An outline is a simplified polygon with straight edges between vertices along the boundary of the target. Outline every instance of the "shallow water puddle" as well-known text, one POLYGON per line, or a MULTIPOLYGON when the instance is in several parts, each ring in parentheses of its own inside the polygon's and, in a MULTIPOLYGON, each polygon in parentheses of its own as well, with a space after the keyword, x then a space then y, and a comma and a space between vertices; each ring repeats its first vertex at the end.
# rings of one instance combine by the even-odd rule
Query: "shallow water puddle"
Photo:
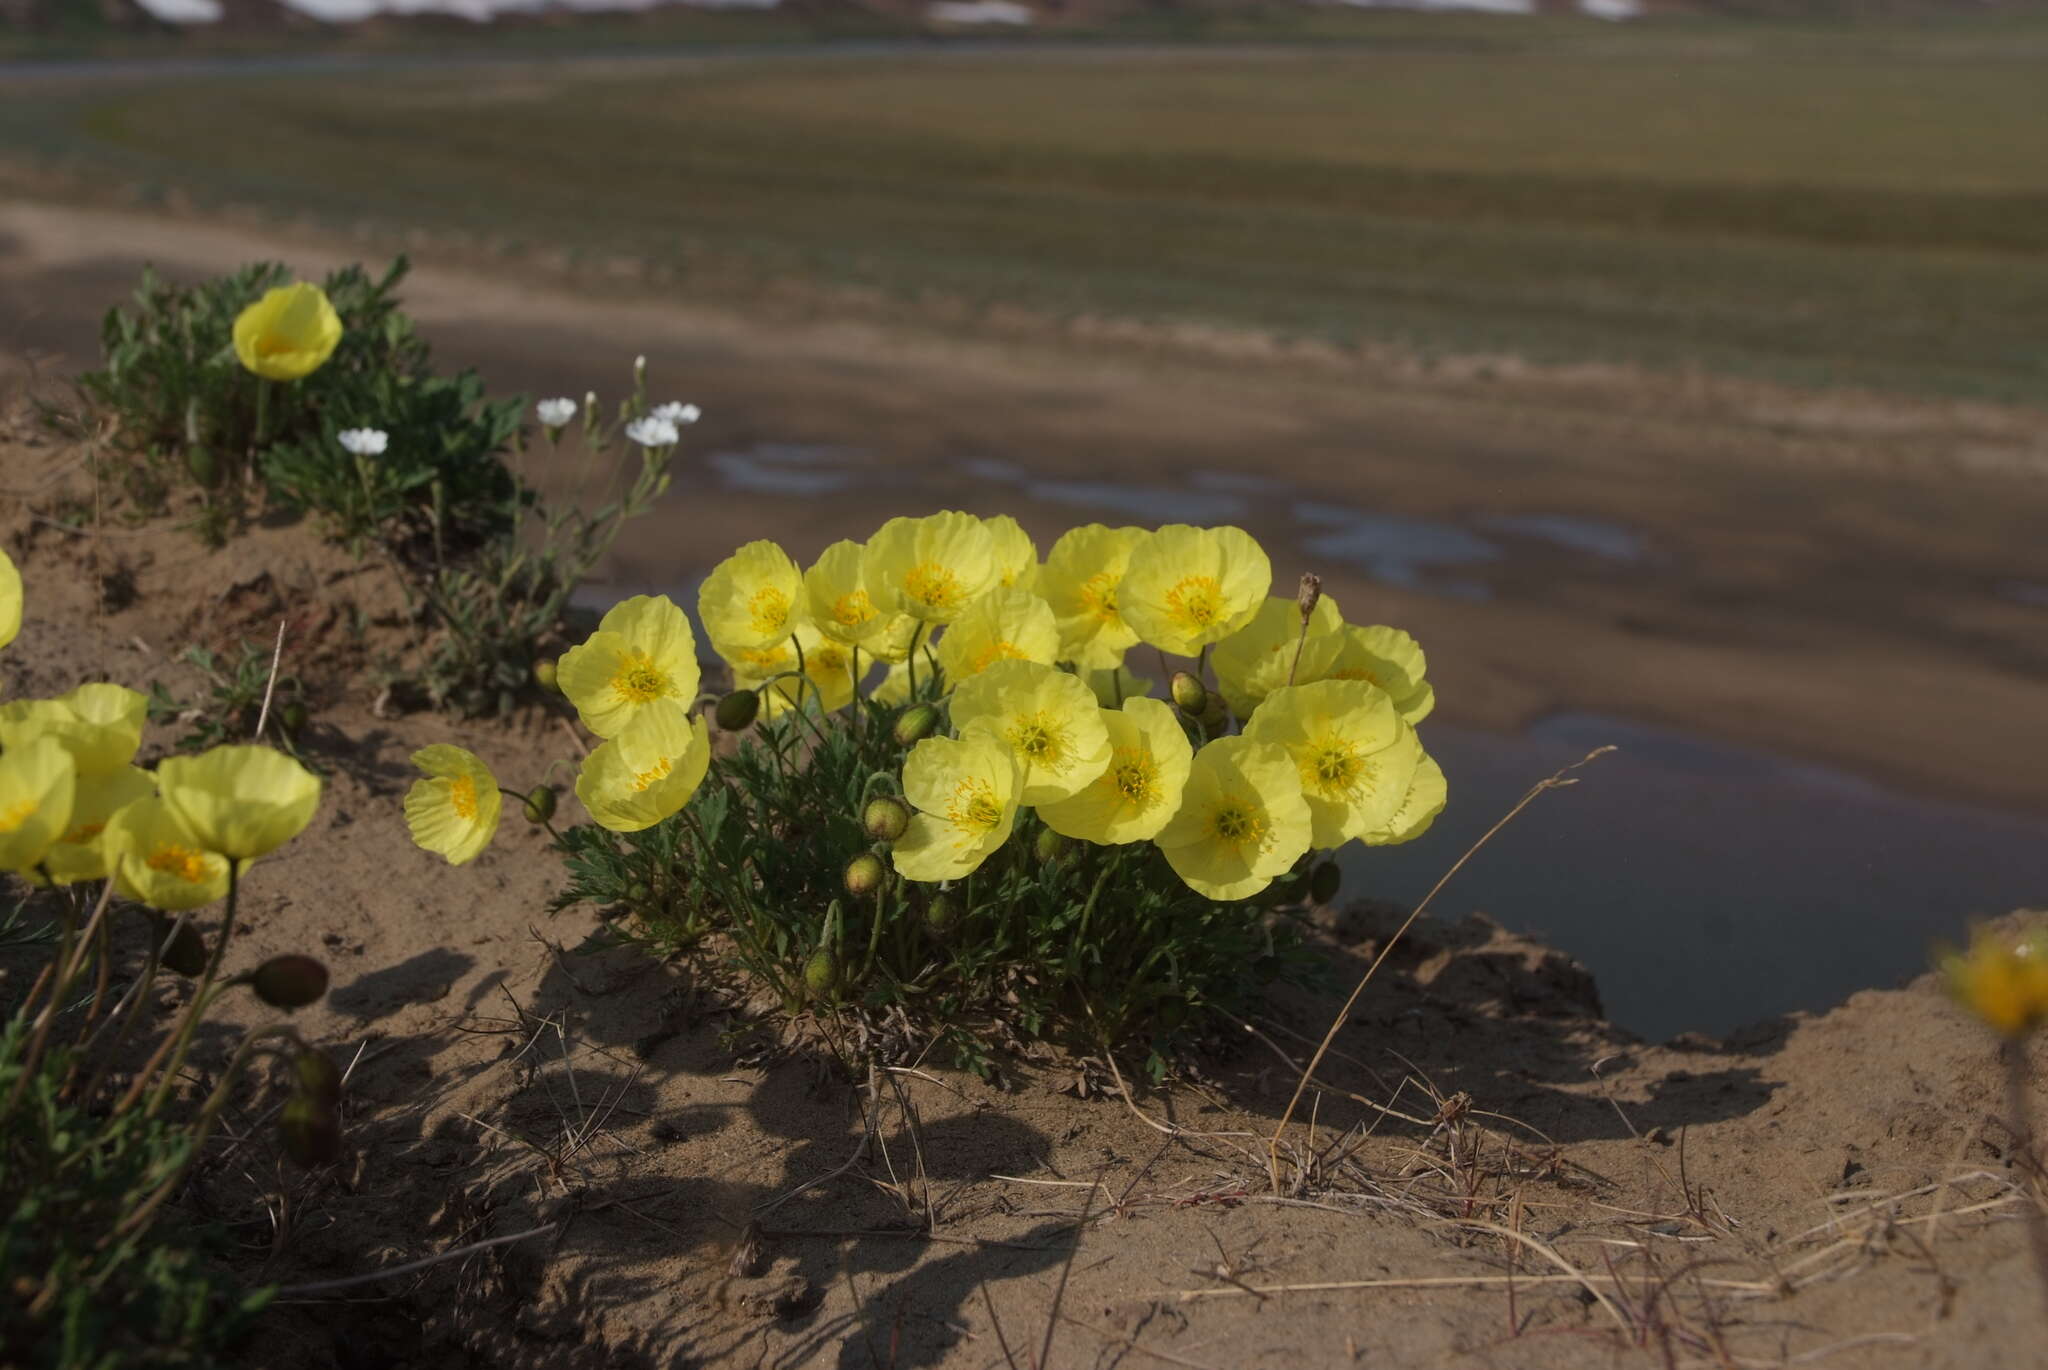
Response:
POLYGON ((1689 1030, 1716 1034, 1782 1012, 1825 1008, 1860 988, 1888 985, 1927 969, 1932 941, 1964 939, 1969 919, 2048 902, 2048 821, 1923 800, 1833 769, 1621 720, 1569 714, 1544 721, 1519 738, 1424 722, 1422 736, 1449 779, 1451 803, 1432 831, 1405 847, 1345 850, 1345 897, 1380 896, 1413 905, 1467 848, 1533 785, 1601 744, 1621 749, 1573 773, 1580 783, 1542 795, 1452 879, 1432 908, 1443 917, 1484 910, 1575 955, 1594 972, 1613 1020, 1654 1040, 1689 1030))

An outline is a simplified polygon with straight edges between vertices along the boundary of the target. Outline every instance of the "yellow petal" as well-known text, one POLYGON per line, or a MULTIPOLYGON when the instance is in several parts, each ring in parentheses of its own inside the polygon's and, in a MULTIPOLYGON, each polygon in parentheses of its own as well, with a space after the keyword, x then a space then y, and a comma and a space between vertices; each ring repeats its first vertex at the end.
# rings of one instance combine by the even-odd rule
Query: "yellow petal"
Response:
POLYGON ((411 762, 428 776, 412 784, 403 807, 412 838, 422 849, 443 855, 450 864, 459 865, 473 859, 488 846, 501 819, 503 795, 489 767, 468 750, 446 744, 437 744, 414 752, 411 762))
POLYGON ((339 317, 322 290, 308 283, 302 282, 270 289, 261 299, 242 310, 233 324, 233 344, 238 359, 249 370, 272 381, 298 380, 324 364, 338 345, 343 331, 339 317))
POLYGON ((1037 813, 1050 828, 1066 836, 1106 845, 1153 839, 1180 807, 1192 759, 1193 749, 1172 707, 1162 701, 1142 697, 1129 699, 1121 709, 1101 712, 1111 747, 1111 758, 1102 775, 1068 798, 1039 806, 1037 813))
POLYGON ((699 616, 716 650, 725 655, 728 651, 769 648, 787 639, 808 613, 799 569, 778 544, 764 539, 745 544, 717 566, 703 584, 698 597, 699 616))
POLYGON ((221 853, 207 848, 160 798, 144 797, 125 806, 109 821, 104 837, 117 888, 124 896, 172 914, 196 908, 226 896, 229 880, 229 862, 221 853))
POLYGON ((592 752, 580 769, 575 791, 594 821, 612 831, 629 832, 649 828, 684 808, 708 772, 710 747, 706 722, 678 706, 646 709, 637 715, 624 731, 592 752))
POLYGON ((296 836, 310 821, 319 803, 321 782, 296 761, 268 747, 251 745, 219 746, 195 757, 172 757, 159 764, 157 775, 162 800, 204 849, 242 860, 258 858, 296 836))
POLYGON ((110 772, 78 777, 71 815, 64 835, 45 853, 44 864, 57 884, 104 878, 111 873, 111 859, 105 837, 106 828, 116 814, 133 802, 154 796, 157 790, 153 774, 130 765, 110 772))
POLYGON ((0 871, 24 872, 36 867, 68 828, 75 798, 76 770, 72 756, 55 738, 43 736, 0 753, 0 871))
POLYGON ((999 661, 955 688, 949 710, 952 723, 963 734, 981 724, 1009 744, 1023 777, 1022 803, 1034 806, 1067 798, 1097 778, 1109 763, 1110 746, 1100 707, 1088 685, 1073 675, 1035 662, 999 661))
POLYGON ((17 567, 4 551, 0 551, 0 648, 6 647, 18 634, 21 625, 24 600, 23 586, 17 567))

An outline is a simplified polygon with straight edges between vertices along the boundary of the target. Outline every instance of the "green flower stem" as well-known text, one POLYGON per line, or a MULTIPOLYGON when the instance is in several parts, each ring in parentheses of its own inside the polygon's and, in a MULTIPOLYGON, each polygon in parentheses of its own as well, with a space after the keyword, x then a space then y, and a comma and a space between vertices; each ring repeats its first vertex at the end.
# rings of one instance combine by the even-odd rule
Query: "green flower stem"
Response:
POLYGON ((908 702, 913 705, 917 702, 917 683, 916 660, 917 649, 927 626, 921 619, 914 629, 906 658, 908 677, 908 702))
POLYGON ((1123 853, 1119 852, 1104 860, 1102 869, 1085 903, 1074 934, 1068 944, 1067 974, 1070 981, 1077 980, 1078 958, 1081 947, 1085 945, 1088 927, 1098 900, 1110 877, 1121 868, 1123 853))
POLYGON ((878 884, 875 894, 875 909, 861 974, 863 982, 873 972, 886 914, 890 881, 886 874, 878 884))
MULTIPOLYGON (((175 1034, 166 1044, 170 1053, 157 1086, 145 1109, 145 1117, 154 1116, 165 1102, 194 1038, 205 1009, 223 987, 216 984, 237 917, 240 859, 230 858, 228 865, 229 878, 224 917, 211 957, 175 1034)), ((137 1088, 148 1078, 148 1068, 137 1078, 137 1088)), ((131 1101, 124 1099, 123 1108, 131 1101)), ((158 1058, 165 1053, 160 1048, 158 1058)))

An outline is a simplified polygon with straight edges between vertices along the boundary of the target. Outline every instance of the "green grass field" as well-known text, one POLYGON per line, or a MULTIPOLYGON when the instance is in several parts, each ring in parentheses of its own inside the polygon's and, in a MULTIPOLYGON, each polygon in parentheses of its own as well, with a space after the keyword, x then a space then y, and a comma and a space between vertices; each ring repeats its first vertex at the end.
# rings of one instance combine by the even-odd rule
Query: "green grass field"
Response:
POLYGON ((1722 370, 1793 381, 2048 402, 2048 31, 2021 23, 1993 30, 1848 30, 1832 45, 1817 30, 1561 28, 1568 40, 1511 50, 1322 49, 786 59, 652 68, 542 67, 216 78, 0 101, 0 140, 129 179, 341 222, 470 230, 502 240, 664 260, 705 285, 794 277, 1070 312, 1206 321, 1346 341, 1722 370))

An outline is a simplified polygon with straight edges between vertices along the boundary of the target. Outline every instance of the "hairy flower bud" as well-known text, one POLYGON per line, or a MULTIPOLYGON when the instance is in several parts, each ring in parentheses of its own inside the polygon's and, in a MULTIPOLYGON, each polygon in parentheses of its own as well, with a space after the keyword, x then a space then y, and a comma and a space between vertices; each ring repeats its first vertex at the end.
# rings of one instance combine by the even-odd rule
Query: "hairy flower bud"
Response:
POLYGON ((863 828, 869 836, 877 841, 893 842, 900 838, 907 829, 911 815, 909 808, 900 800, 885 795, 869 801, 863 812, 863 828))
POLYGON ((950 894, 940 893, 931 897, 924 910, 923 919, 926 930, 935 940, 946 941, 958 927, 961 911, 960 902, 950 894))
POLYGON ((830 947, 819 949, 806 961, 803 972, 805 984, 814 997, 828 998, 834 995, 839 985, 841 969, 839 959, 830 947))
POLYGON ((1198 678, 1186 671, 1175 672, 1170 681, 1170 694, 1177 708, 1185 715, 1192 718, 1200 717, 1204 713, 1210 698, 1209 693, 1198 678))
POLYGON ((295 1093, 286 1102, 281 1113, 280 1128, 286 1153, 298 1165, 306 1168, 331 1163, 339 1157, 341 1136, 338 1110, 334 1103, 305 1093, 295 1093))
POLYGON ((859 897, 864 897, 874 892, 883 882, 886 872, 880 860, 872 853, 862 853, 851 860, 845 868, 843 875, 844 885, 849 894, 859 897))
POLYGON ((549 693, 560 694, 560 689, 557 676, 557 661, 552 658, 544 658, 535 662, 532 671, 533 680, 541 689, 549 693))
POLYGON ((750 726, 756 718, 760 703, 758 694, 750 689, 737 689, 720 698, 714 710, 714 718, 720 728, 728 732, 737 732, 750 726))
POLYGON ((209 957, 203 938, 189 923, 178 927, 174 936, 171 932, 172 925, 169 920, 157 919, 155 923, 155 937, 161 950, 160 963, 181 976, 196 978, 204 972, 209 957), (169 939, 168 945, 163 944, 165 938, 169 939))
POLYGON ((1297 599, 1301 620, 1304 625, 1308 624, 1321 596, 1321 578, 1313 573, 1304 573, 1300 579, 1297 599))
POLYGON ((341 1073, 327 1054, 314 1048, 295 1054, 292 1062, 299 1093, 324 1102, 331 1108, 339 1104, 343 1082, 341 1073))
POLYGON ((1048 826, 1040 831, 1034 842, 1034 853, 1041 863, 1053 862, 1063 855, 1069 844, 1068 839, 1048 826))
POLYGON ((551 785, 541 785, 535 787, 526 797, 523 808, 524 815, 531 824, 540 825, 548 823, 555 814, 557 806, 557 790, 551 785))
POLYGON ((892 736, 897 745, 907 748, 932 734, 938 725, 938 711, 931 704, 917 704, 903 710, 898 716, 893 729, 892 736))
POLYGON ((1212 736, 1220 732, 1229 721, 1224 701, 1220 693, 1208 692, 1204 707, 1199 716, 1199 722, 1212 736))
POLYGON ((1309 877, 1309 896, 1314 903, 1327 905, 1335 898, 1341 886, 1341 870, 1335 861, 1323 861, 1315 866, 1309 877))
POLYGON ((264 961, 250 976, 250 984, 257 996, 265 1003, 275 1008, 292 1009, 312 1004, 325 994, 329 973, 319 961, 304 955, 286 954, 264 961))

